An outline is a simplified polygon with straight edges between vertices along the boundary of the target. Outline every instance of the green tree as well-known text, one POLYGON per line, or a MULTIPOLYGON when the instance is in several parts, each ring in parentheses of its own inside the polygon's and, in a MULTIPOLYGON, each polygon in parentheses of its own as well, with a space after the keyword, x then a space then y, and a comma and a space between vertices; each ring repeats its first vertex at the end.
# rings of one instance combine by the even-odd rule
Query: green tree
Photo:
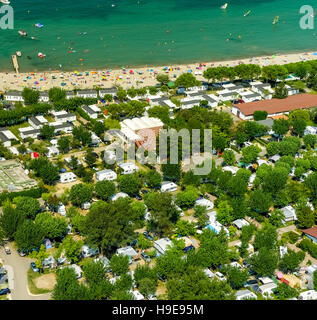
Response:
POLYGON ((57 271, 57 277, 56 284, 53 291, 52 296, 54 300, 88 300, 89 298, 88 288, 82 284, 79 283, 76 278, 76 274, 74 270, 70 268, 64 268, 57 271))
POLYGON ((136 174, 130 174, 128 175, 124 175, 120 178, 119 187, 121 191, 126 193, 131 196, 134 196, 138 194, 141 187, 141 181, 138 175, 136 174))
POLYGON ((242 156, 243 154, 242 160, 243 162, 249 164, 247 163, 252 163, 256 161, 257 157, 258 157, 261 150, 259 147, 252 145, 247 147, 246 147, 242 149, 242 156))
POLYGON ((288 250, 288 251, 282 258, 279 264, 279 268, 284 272, 295 272, 297 268, 299 268, 300 263, 304 260, 305 256, 305 253, 302 251, 296 252, 289 249, 288 250))
POLYGON ((280 136, 282 136, 286 134, 288 132, 290 124, 288 120, 284 119, 274 119, 274 122, 272 128, 273 131, 280 136))
POLYGON ((147 297, 150 295, 154 295, 156 293, 157 285, 156 281, 148 278, 144 278, 140 281, 139 285, 139 289, 140 293, 147 297))
POLYGON ((250 205, 251 209, 255 211, 260 213, 264 213, 268 211, 272 203, 272 198, 270 194, 268 193, 266 193, 259 189, 254 191, 250 194, 250 205))
POLYGON ((21 224, 18 227, 16 232, 14 236, 14 239, 19 249, 23 250, 24 251, 28 250, 32 251, 34 249, 39 249, 42 242, 43 242, 44 238, 43 234, 42 233, 34 223, 34 222, 30 220, 26 220, 21 224))
POLYGON ((55 130, 53 126, 46 125, 42 125, 44 126, 40 129, 40 134, 43 138, 47 140, 51 140, 55 135, 55 130))
POLYGON ((169 76, 164 74, 158 74, 156 77, 156 79, 161 85, 166 84, 170 81, 169 78, 169 76))
POLYGON ((268 114, 267 111, 254 111, 253 115, 254 121, 264 120, 266 119, 268 114))
POLYGON ((273 97, 276 98, 280 99, 284 99, 284 98, 288 97, 288 92, 284 82, 280 82, 282 83, 278 84, 275 88, 273 97))
POLYGON ((70 149, 70 138, 66 136, 64 136, 59 139, 58 140, 57 145, 58 143, 58 148, 61 153, 68 153, 70 149))
POLYGON ((134 221, 133 213, 129 199, 121 198, 114 202, 108 203, 101 201, 92 204, 87 216, 83 232, 89 245, 98 247, 109 252, 117 247, 135 239, 134 235, 132 222, 134 221))
POLYGON ((66 96, 66 94, 65 90, 62 89, 57 87, 52 87, 54 88, 49 89, 48 93, 49 97, 49 100, 54 103, 57 102, 65 100, 66 96))
POLYGON ((96 158, 93 153, 93 149, 91 148, 90 148, 86 150, 85 157, 85 161, 88 167, 90 168, 94 167, 95 164, 97 159, 96 158))
POLYGON ((74 127, 72 132, 74 139, 78 140, 84 146, 89 145, 87 144, 91 143, 92 138, 91 137, 91 132, 83 126, 81 125, 77 127, 74 127))
POLYGON ((292 120, 293 129, 293 133, 297 134, 299 136, 303 136, 304 132, 306 128, 306 121, 302 119, 297 119, 293 121, 292 120))
POLYGON ((67 236, 63 241, 63 247, 65 251, 65 256, 73 263, 77 263, 79 260, 80 251, 83 245, 84 244, 82 240, 77 241, 72 238, 71 236, 67 236))
POLYGON ((196 188, 193 186, 187 186, 185 190, 178 193, 176 197, 177 197, 176 202, 180 207, 188 208, 194 205, 195 202, 198 197, 198 193, 197 188, 196 188))
POLYGON ((249 259, 253 270, 259 275, 266 276, 272 275, 277 267, 278 261, 278 257, 276 251, 272 249, 268 249, 264 247, 263 247, 261 248, 260 248, 257 254, 251 255, 253 256, 249 259))
POLYGON ((277 209, 276 209, 270 213, 269 221, 272 225, 276 227, 280 227, 282 224, 282 220, 284 219, 284 215, 282 211, 277 209))
POLYGON ((37 104, 39 100, 40 93, 39 91, 30 89, 25 87, 22 92, 22 96, 24 100, 24 104, 27 105, 32 105, 37 104))
POLYGON ((98 181, 95 185, 95 190, 97 197, 105 201, 106 201, 114 194, 116 189, 115 185, 112 181, 108 181, 104 180, 105 181, 98 181))
POLYGON ((68 224, 66 219, 62 217, 53 217, 50 213, 46 212, 43 212, 38 214, 35 219, 35 224, 44 236, 50 239, 54 239, 60 237, 64 234, 65 234, 67 230, 68 224))
POLYGON ((7 203, 2 207, 2 213, 0 216, 0 229, 2 232, 4 237, 10 239, 8 240, 12 240, 16 231, 18 227, 26 218, 26 216, 24 212, 20 210, 16 210, 11 204, 7 203))
POLYGON ((282 283, 278 283, 276 291, 279 300, 288 300, 293 297, 298 297, 298 291, 287 284, 283 282, 282 283))
POLYGON ((248 280, 249 276, 249 272, 246 270, 242 270, 236 267, 231 267, 226 270, 226 272, 227 278, 229 283, 233 289, 239 289, 243 287, 244 283, 248 280))
POLYGON ((168 164, 162 164, 162 172, 164 177, 173 181, 179 181, 181 177, 181 168, 180 164, 172 164, 166 163, 168 164))
POLYGON ((126 255, 113 255, 110 260, 110 267, 112 271, 115 275, 119 276, 123 275, 127 273, 129 269, 129 257, 126 255))
POLYGON ((175 86, 180 87, 185 87, 187 88, 201 85, 200 81, 198 81, 194 75, 190 73, 184 73, 177 78, 175 82, 175 86))
POLYGON ((297 222, 299 227, 302 228, 309 228, 313 226, 315 222, 314 212, 312 211, 310 207, 306 206, 298 210, 297 211, 297 222))
POLYGON ((41 270, 43 269, 43 265, 42 264, 43 260, 49 256, 48 252, 46 252, 45 246, 42 244, 39 251, 34 251, 30 253, 29 257, 34 259, 36 260, 35 263, 37 268, 41 270))
POLYGON ((223 156, 223 160, 226 165, 231 166, 235 164, 236 160, 234 153, 232 150, 225 150, 223 156))
POLYGON ((308 134, 303 137, 304 143, 307 149, 308 145, 309 146, 312 148, 314 148, 317 141, 317 140, 316 136, 311 134, 308 134))
POLYGON ((233 209, 230 205, 228 201, 221 201, 218 206, 217 211, 217 219, 221 224, 226 225, 234 220, 233 213, 233 209))
POLYGON ((72 186, 70 191, 69 198, 73 205, 77 206, 81 206, 83 203, 91 201, 93 195, 93 191, 91 187, 89 185, 83 184, 77 184, 72 186))
POLYGON ((147 172, 145 176, 146 183, 152 188, 155 188, 158 189, 162 182, 162 177, 160 173, 155 170, 151 170, 147 172))
POLYGON ((19 197, 14 198, 14 202, 16 206, 16 210, 20 212, 21 215, 23 215, 28 218, 34 219, 37 213, 40 209, 40 204, 38 200, 30 197, 21 196, 19 197))

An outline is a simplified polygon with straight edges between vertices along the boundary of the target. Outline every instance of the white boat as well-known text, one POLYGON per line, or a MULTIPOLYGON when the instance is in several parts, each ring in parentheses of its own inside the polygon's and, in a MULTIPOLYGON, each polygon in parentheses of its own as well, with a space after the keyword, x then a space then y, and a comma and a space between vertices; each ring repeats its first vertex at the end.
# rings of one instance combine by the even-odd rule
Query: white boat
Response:
POLYGON ((27 36, 27 34, 24 30, 20 30, 18 31, 19 35, 23 36, 27 36))
POLYGON ((228 4, 229 3, 226 3, 220 7, 221 9, 225 10, 227 8, 228 4))
POLYGON ((244 17, 248 16, 251 12, 251 10, 248 10, 245 14, 244 12, 244 17))
POLYGON ((11 4, 10 3, 10 1, 8 0, 0 0, 1 3, 7 5, 11 4))
POLYGON ((275 25, 279 20, 279 16, 276 16, 273 21, 272 24, 275 25))
POLYGON ((18 57, 21 57, 22 55, 21 51, 17 51, 16 54, 18 57))

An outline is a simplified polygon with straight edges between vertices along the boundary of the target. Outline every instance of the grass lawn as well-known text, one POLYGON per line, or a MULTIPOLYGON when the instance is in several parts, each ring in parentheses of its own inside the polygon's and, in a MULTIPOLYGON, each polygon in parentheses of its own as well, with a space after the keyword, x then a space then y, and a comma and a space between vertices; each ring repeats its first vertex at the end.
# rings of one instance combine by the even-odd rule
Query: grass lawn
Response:
POLYGON ((2 295, 4 296, 0 296, 0 300, 9 300, 7 296, 8 295, 2 295))
POLYGON ((22 141, 21 137, 20 139, 19 130, 17 129, 21 128, 24 128, 29 126, 29 124, 26 120, 25 122, 15 125, 8 127, 11 132, 18 138, 22 141))
POLYGON ((34 282, 35 279, 43 275, 43 273, 33 272, 30 268, 27 273, 28 285, 29 291, 33 294, 43 294, 51 292, 51 290, 43 289, 41 289, 37 288, 34 282))

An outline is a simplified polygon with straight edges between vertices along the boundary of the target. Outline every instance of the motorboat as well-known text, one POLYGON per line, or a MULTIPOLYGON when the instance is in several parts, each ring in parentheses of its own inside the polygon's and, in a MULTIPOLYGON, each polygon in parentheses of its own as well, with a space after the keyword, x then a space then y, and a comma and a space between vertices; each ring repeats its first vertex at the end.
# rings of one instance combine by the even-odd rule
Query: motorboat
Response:
POLYGON ((24 37, 28 35, 27 34, 24 30, 20 30, 18 31, 19 35, 24 36, 24 37))
POLYGON ((34 25, 37 26, 35 27, 41 28, 45 25, 42 25, 44 24, 38 23, 34 25))
POLYGON ((275 25, 279 20, 279 16, 276 16, 273 21, 272 24, 275 25))
POLYGON ((0 0, 1 3, 6 5, 10 5, 10 1, 8 0, 0 0))
POLYGON ((244 12, 244 17, 248 16, 251 12, 251 10, 248 10, 245 14, 244 12))
POLYGON ((228 4, 229 3, 226 3, 220 7, 221 9, 225 10, 227 8, 228 4))

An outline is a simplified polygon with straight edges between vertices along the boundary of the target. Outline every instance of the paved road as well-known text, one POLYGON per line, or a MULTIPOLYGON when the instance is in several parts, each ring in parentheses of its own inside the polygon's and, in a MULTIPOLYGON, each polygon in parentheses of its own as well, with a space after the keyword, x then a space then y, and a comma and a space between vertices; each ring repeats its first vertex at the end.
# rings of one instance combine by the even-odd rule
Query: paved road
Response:
POLYGON ((31 295, 28 290, 27 279, 27 272, 29 268, 31 260, 30 258, 23 257, 19 256, 15 249, 9 244, 11 252, 10 256, 6 254, 3 247, 0 247, 0 258, 8 270, 9 286, 11 290, 11 300, 50 300, 50 294, 36 295, 31 295))

